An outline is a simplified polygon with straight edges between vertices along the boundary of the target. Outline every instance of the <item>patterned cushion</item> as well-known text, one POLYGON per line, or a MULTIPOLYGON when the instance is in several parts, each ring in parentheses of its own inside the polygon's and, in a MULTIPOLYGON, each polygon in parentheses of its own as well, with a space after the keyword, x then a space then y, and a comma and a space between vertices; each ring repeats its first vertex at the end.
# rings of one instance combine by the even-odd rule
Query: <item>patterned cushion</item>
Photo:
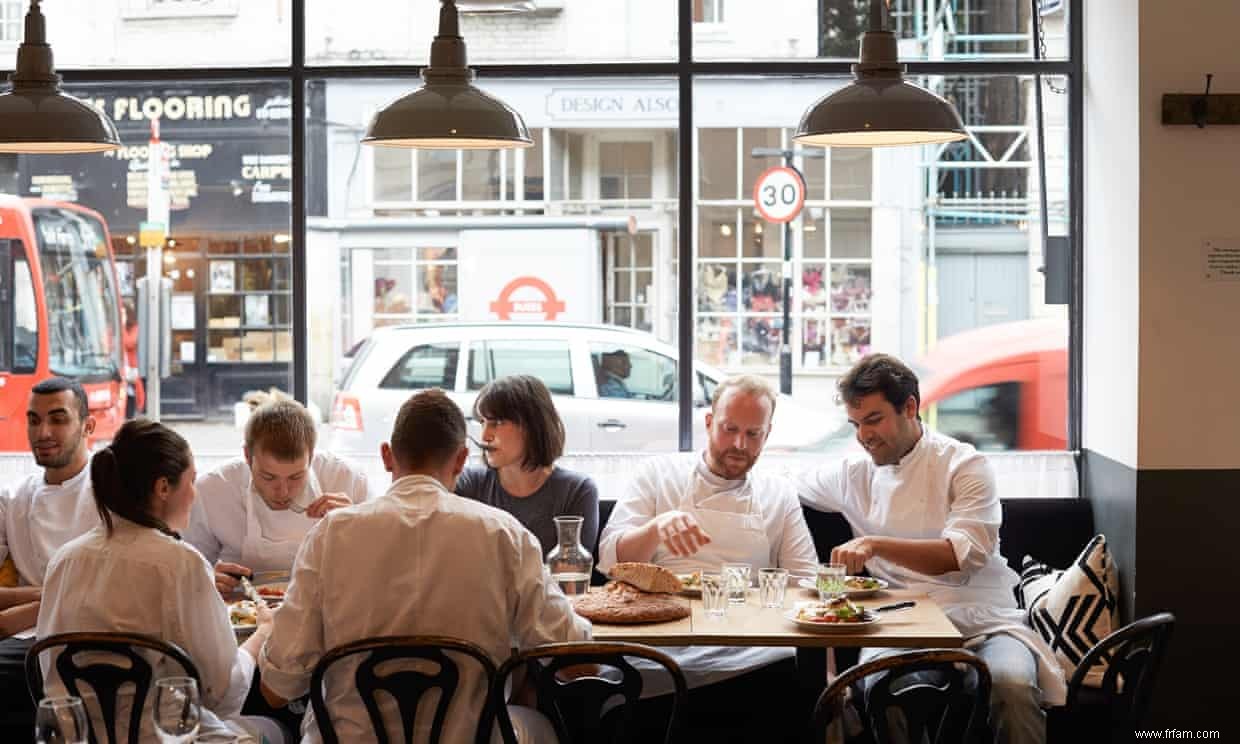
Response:
MULTIPOLYGON (((1028 622, 1051 647, 1069 679, 1089 649, 1119 627, 1117 608, 1118 583, 1114 565, 1106 548, 1105 536, 1099 535, 1093 538, 1073 564, 1064 570, 1054 570, 1028 556, 1023 558, 1019 584, 1014 589, 1018 606, 1028 611, 1028 622)), ((1085 678, 1085 685, 1099 686, 1106 668, 1101 664, 1093 667, 1085 678)))

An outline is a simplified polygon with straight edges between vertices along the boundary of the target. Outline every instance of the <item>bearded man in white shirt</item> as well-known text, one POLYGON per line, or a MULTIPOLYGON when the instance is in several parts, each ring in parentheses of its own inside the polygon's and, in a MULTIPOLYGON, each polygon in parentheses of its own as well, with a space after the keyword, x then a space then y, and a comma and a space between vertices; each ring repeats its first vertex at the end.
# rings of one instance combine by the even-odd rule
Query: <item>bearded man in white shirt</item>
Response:
POLYGON ((198 495, 185 537, 214 567, 217 590, 226 595, 237 591, 240 576, 252 576, 255 571, 288 571, 305 535, 326 513, 367 499, 367 482, 362 472, 329 452, 316 452, 316 423, 305 407, 294 401, 277 401, 260 406, 253 411, 246 425, 243 455, 199 477, 196 486, 198 495))
MULTIPOLYGON (((708 446, 692 464, 677 456, 650 461, 637 472, 623 498, 618 500, 599 541, 599 570, 606 574, 617 561, 653 562, 676 572, 717 571, 723 562, 749 563, 752 571, 777 566, 807 576, 815 573, 819 559, 792 484, 781 478, 751 472, 768 437, 777 399, 767 381, 751 375, 726 379, 714 390, 710 411, 705 415, 708 446)), ((786 694, 794 685, 794 648, 665 648, 679 663, 692 690, 687 715, 695 728, 713 723, 733 727, 719 735, 747 740, 771 734, 770 721, 783 718, 773 711, 796 696, 786 694), (780 696, 761 717, 716 716, 738 704, 748 706, 762 694, 780 696), (748 734, 732 726, 739 719, 757 719, 766 729, 748 734)), ((666 674, 645 667, 642 696, 667 696, 672 686, 666 674)), ((657 704, 651 703, 648 718, 657 716, 657 704)))
MULTIPOLYGON (((89 415, 87 395, 79 382, 61 377, 52 377, 34 385, 26 411, 28 438, 37 465, 44 469, 0 496, 0 564, 11 557, 18 575, 18 587, 0 588, 0 605, 8 627, 34 629, 45 572, 51 557, 60 547, 100 524, 89 476, 88 438, 94 432, 95 420, 89 415)), ((25 685, 24 654, 33 643, 34 637, 14 637, 0 641, 0 700, 7 701, 0 708, 0 741, 28 740, 34 724, 34 711, 25 685)))
MULTIPOLYGON (((836 385, 866 456, 854 457, 801 474, 798 488, 802 502, 812 508, 843 513, 856 537, 832 549, 831 561, 845 564, 851 575, 866 569, 874 576, 930 595, 965 637, 965 645, 986 661, 992 677, 991 724, 998 742, 1030 744, 1046 741, 1046 721, 1041 705, 1062 705, 1066 692, 1063 676, 1048 647, 1024 624, 1024 613, 1016 608, 1012 588, 1019 579, 1000 554, 998 536, 1002 515, 992 472, 984 457, 971 446, 926 428, 919 418, 920 397, 917 376, 895 357, 875 353, 860 360, 836 385)), ((862 662, 900 651, 896 649, 863 649, 862 662)))
MULTIPOLYGON (((588 640, 591 625, 574 613, 568 601, 545 567, 539 540, 512 515, 452 493, 467 459, 465 416, 444 392, 433 388, 409 398, 398 412, 390 443, 383 443, 380 454, 394 481, 385 495, 329 514, 311 530, 296 560, 291 582, 259 661, 264 695, 272 706, 307 693, 313 668, 328 650, 356 640, 389 635, 442 635, 469 641, 483 648, 497 665, 508 657, 514 645, 524 648, 545 643, 588 640)), ((357 659, 332 666, 325 679, 325 697, 340 742, 374 740, 372 725, 354 684, 357 659)), ((460 680, 445 719, 442 741, 471 743, 485 701, 487 681, 476 663, 460 661, 460 680)), ((526 742, 554 735, 549 722, 527 709, 513 717, 526 742)), ((311 711, 302 723, 302 742, 317 744, 321 740, 311 711)), ((425 739, 431 716, 420 714, 414 740, 425 739)))

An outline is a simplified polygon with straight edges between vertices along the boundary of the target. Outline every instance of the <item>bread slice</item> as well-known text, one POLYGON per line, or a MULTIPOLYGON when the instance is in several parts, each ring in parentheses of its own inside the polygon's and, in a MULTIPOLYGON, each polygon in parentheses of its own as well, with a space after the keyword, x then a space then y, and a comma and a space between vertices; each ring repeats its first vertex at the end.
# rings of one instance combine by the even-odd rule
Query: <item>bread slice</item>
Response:
POLYGON ((610 572, 610 578, 625 582, 646 592, 659 593, 677 593, 681 591, 682 584, 675 574, 655 564, 638 562, 621 562, 614 565, 610 572))

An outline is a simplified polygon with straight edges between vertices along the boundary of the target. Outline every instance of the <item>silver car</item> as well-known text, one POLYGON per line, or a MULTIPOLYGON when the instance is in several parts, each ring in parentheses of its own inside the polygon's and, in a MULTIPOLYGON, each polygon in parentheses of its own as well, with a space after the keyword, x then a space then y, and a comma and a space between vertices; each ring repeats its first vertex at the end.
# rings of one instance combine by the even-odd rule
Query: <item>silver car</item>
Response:
MULTIPOLYGON (((335 452, 374 454, 389 437, 396 414, 402 403, 418 389, 442 387, 465 412, 476 435, 479 427, 470 414, 476 393, 489 381, 512 374, 532 374, 547 385, 567 430, 566 453, 671 452, 678 450, 677 349, 643 332, 603 325, 504 322, 427 324, 379 328, 359 347, 334 399, 327 444, 335 452)), ((842 421, 836 411, 811 411, 781 396, 767 449, 780 451, 817 449, 840 430, 842 421)), ((704 410, 718 381, 726 375, 701 363, 695 365, 694 406, 704 410)), ((696 414, 693 433, 695 448, 704 444, 704 425, 696 414)))

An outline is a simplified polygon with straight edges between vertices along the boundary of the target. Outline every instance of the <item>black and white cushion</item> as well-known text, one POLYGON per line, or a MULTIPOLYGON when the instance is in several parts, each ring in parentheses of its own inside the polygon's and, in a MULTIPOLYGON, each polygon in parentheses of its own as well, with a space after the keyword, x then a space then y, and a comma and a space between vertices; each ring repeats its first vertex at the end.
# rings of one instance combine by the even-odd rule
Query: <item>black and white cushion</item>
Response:
MULTIPOLYGON (((1017 605, 1028 612, 1028 623, 1050 646, 1068 677, 1074 673, 1077 666, 1089 649, 1119 627, 1117 609, 1118 582, 1114 565, 1107 550, 1105 536, 1095 536, 1073 564, 1064 570, 1053 569, 1027 555, 1023 558, 1020 580, 1015 589, 1017 605)), ((1106 669, 1103 665, 1096 665, 1086 676, 1085 685, 1099 686, 1106 669)))

